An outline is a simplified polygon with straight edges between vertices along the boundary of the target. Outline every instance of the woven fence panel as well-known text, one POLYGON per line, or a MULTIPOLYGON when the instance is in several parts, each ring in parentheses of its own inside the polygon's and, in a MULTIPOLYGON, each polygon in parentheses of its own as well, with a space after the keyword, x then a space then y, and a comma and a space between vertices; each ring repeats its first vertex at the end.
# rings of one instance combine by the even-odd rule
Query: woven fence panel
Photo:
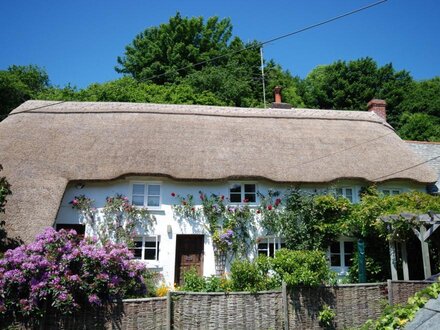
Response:
POLYGON ((141 301, 128 301, 124 302, 124 312, 123 316, 118 323, 113 323, 110 328, 117 329, 123 329, 127 330, 138 329, 166 329, 166 323, 167 303, 166 298, 158 298, 154 299, 150 299, 141 301))
POLYGON ((290 329, 323 329, 319 324, 318 316, 324 305, 330 306, 336 313, 335 322, 335 326, 340 329, 361 325, 370 318, 374 319, 380 315, 382 306, 386 301, 387 296, 385 283, 370 285, 345 285, 334 287, 300 288, 291 289, 288 293, 289 325, 290 329))
POLYGON ((173 323, 174 329, 283 329, 282 292, 262 292, 253 294, 247 293, 233 293, 227 294, 221 293, 203 294, 178 292, 172 294, 173 308, 173 323))
POLYGON ((335 304, 334 308, 336 313, 336 317, 335 319, 337 328, 343 329, 348 327, 359 326, 366 322, 369 319, 375 319, 380 316, 384 305, 387 301, 387 291, 385 283, 370 285, 361 285, 341 286, 330 288, 335 297, 335 304))
POLYGON ((417 292, 423 289, 434 282, 418 281, 391 281, 392 301, 393 304, 403 304, 407 303, 408 298, 412 296, 417 292))

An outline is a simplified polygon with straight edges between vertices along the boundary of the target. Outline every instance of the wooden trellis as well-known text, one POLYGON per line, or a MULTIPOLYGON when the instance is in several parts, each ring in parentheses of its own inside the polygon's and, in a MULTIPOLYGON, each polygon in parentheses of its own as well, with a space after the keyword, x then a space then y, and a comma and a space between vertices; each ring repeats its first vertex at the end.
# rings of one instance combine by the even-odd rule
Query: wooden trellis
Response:
MULTIPOLYGON (((421 248, 425 279, 430 277, 432 275, 431 270, 429 251, 429 247, 427 241, 430 237, 440 225, 440 214, 437 214, 430 212, 426 214, 417 214, 403 213, 395 215, 384 216, 380 218, 385 222, 390 223, 394 220, 403 219, 410 221, 415 221, 421 225, 417 228, 412 227, 413 233, 417 236, 421 243, 421 248)), ((403 273, 404 280, 409 280, 409 274, 407 252, 406 242, 404 241, 398 242, 392 239, 389 243, 390 260, 392 279, 394 280, 398 280, 397 264, 397 247, 399 242, 401 250, 403 273)))

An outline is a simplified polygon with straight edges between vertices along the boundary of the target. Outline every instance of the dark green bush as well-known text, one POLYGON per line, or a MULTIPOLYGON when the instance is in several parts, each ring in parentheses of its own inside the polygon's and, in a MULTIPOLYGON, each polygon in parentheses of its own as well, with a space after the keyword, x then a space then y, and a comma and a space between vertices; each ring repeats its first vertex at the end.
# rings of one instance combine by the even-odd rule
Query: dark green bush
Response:
POLYGON ((323 284, 327 284, 334 281, 334 274, 330 269, 324 253, 320 251, 295 251, 284 249, 280 249, 275 255, 272 262, 273 269, 278 279, 284 281, 291 286, 315 286, 323 284))

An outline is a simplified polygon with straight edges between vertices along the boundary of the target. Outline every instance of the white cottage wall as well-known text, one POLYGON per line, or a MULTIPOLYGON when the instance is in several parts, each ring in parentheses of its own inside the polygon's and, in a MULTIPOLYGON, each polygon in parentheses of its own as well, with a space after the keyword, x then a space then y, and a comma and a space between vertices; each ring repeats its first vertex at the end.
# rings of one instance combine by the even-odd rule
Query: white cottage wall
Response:
MULTIPOLYGON (((82 194, 93 199, 99 211, 105 204, 107 197, 121 194, 131 199, 133 182, 152 182, 161 184, 160 208, 150 210, 156 218, 156 225, 150 234, 160 236, 159 261, 144 261, 148 267, 161 272, 167 284, 173 284, 175 280, 176 244, 176 235, 187 234, 199 234, 204 235, 203 275, 208 276, 215 274, 215 268, 214 255, 211 237, 203 227, 193 221, 181 221, 173 214, 172 205, 178 203, 178 199, 170 195, 174 193, 183 196, 189 194, 193 195, 196 207, 200 207, 199 190, 208 195, 212 193, 228 197, 230 184, 240 182, 255 183, 258 191, 266 195, 271 188, 281 192, 286 191, 291 185, 274 183, 266 181, 236 181, 212 182, 185 182, 172 180, 168 178, 146 177, 129 177, 121 179, 103 182, 83 182, 84 186, 73 182, 68 184, 54 224, 80 224, 80 218, 78 212, 69 203, 74 197, 82 194)), ((354 181, 345 180, 330 184, 302 185, 300 189, 310 192, 322 192, 340 187, 353 189, 354 202, 358 201, 358 195, 363 183, 354 181)), ((402 192, 413 190, 425 190, 422 185, 409 184, 402 182, 392 182, 377 186, 380 189, 398 189, 402 192)), ((261 228, 257 228, 256 232, 251 235, 257 237, 265 234, 261 228)), ((90 228, 86 228, 86 235, 94 235, 90 228)), ((257 254, 256 246, 251 253, 251 258, 257 254)))

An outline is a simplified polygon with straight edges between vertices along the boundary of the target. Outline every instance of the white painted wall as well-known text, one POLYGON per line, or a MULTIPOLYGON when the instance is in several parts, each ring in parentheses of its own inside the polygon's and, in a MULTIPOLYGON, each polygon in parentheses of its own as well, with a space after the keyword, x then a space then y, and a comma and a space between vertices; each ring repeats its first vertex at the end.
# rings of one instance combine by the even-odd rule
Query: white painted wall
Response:
MULTIPOLYGON (((85 182, 84 188, 78 188, 75 183, 70 183, 67 187, 56 218, 56 224, 80 224, 80 217, 77 211, 73 209, 69 203, 75 196, 83 194, 93 199, 98 210, 104 206, 107 197, 121 194, 130 198, 132 192, 130 184, 134 181, 139 182, 161 182, 161 209, 150 211, 156 218, 157 222, 150 235, 160 235, 160 250, 158 262, 150 261, 146 262, 147 267, 161 271, 167 284, 174 284, 174 275, 176 252, 176 234, 205 234, 203 274, 207 276, 215 274, 214 253, 210 236, 201 226, 196 223, 178 220, 173 213, 172 206, 179 201, 171 196, 172 192, 184 196, 191 193, 194 197, 194 202, 200 207, 199 190, 208 195, 212 193, 228 196, 230 184, 237 182, 248 182, 257 184, 257 190, 266 196, 268 189, 274 189, 283 192, 292 186, 285 184, 277 184, 265 181, 230 181, 209 183, 203 182, 185 182, 175 181, 167 178, 127 177, 127 178, 103 182, 85 182), (166 230, 169 225, 172 229, 171 234, 166 230)), ((354 197, 358 195, 363 183, 345 180, 337 183, 316 185, 303 185, 300 189, 310 192, 319 192, 338 187, 349 187, 353 188, 354 197)), ((412 189, 424 190, 424 186, 397 182, 381 185, 377 188, 398 188, 404 192, 412 189)), ((266 234, 259 228, 252 236, 258 236, 266 234)), ((86 235, 93 235, 90 228, 86 228, 86 235)), ((250 257, 256 256, 256 248, 250 257)))

